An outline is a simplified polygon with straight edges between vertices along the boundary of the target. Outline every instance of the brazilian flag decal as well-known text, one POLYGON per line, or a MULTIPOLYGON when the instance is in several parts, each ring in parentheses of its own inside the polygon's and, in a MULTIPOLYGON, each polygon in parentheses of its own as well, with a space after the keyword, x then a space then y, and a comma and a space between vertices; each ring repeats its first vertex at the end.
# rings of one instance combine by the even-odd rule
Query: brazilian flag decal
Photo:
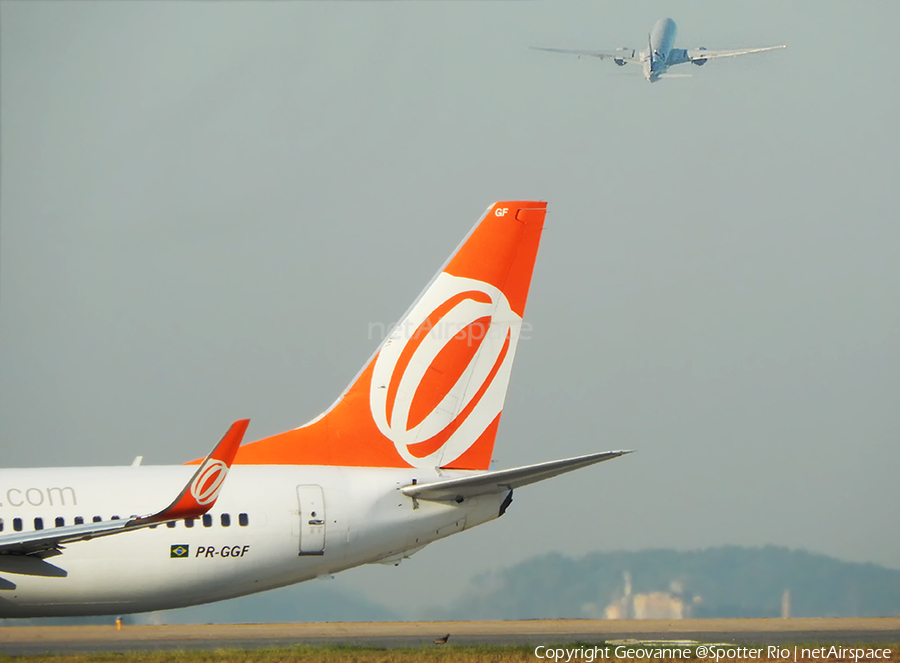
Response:
POLYGON ((187 558, 189 553, 189 546, 181 544, 170 545, 170 558, 187 558))

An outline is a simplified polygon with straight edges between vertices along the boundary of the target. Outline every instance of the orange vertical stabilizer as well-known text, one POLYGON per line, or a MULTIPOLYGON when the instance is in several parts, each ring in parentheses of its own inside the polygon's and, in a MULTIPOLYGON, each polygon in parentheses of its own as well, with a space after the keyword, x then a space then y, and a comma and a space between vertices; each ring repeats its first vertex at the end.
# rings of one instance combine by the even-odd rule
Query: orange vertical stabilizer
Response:
POLYGON ((546 202, 508 202, 494 203, 342 395, 328 411, 307 425, 240 447, 235 464, 286 464, 404 468, 408 467, 488 470, 517 344, 546 209, 546 202))

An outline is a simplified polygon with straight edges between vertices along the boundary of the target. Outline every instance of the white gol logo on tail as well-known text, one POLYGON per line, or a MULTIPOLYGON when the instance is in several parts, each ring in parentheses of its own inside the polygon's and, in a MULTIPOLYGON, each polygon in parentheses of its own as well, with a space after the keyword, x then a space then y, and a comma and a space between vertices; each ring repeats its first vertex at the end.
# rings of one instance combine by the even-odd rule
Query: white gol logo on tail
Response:
POLYGON ((429 468, 450 464, 469 449, 501 412, 521 326, 521 318, 512 310, 504 293, 494 286, 481 281, 441 273, 380 350, 373 370, 370 397, 372 415, 379 431, 393 442, 401 457, 413 467, 429 468), (463 330, 473 323, 486 317, 490 319, 489 327, 459 378, 433 410, 420 421, 410 428, 410 411, 417 390, 437 356, 463 330), (456 428, 438 449, 426 455, 411 453, 410 446, 435 438, 451 425, 456 428), (433 316, 442 305, 464 293, 471 293, 474 298, 463 297, 437 320, 433 316), (411 341, 419 344, 400 368, 402 376, 395 376, 400 358, 411 341), (424 336, 414 340, 415 333, 426 320, 430 321, 424 336), (471 404, 463 422, 456 421, 471 404), (503 349, 508 336, 509 344, 504 356, 503 349), (473 404, 473 400, 480 391, 480 398, 473 404))
POLYGON ((207 459, 192 483, 190 489, 190 493, 199 505, 204 506, 213 502, 217 497, 221 489, 228 470, 227 464, 220 460, 211 459, 207 459))

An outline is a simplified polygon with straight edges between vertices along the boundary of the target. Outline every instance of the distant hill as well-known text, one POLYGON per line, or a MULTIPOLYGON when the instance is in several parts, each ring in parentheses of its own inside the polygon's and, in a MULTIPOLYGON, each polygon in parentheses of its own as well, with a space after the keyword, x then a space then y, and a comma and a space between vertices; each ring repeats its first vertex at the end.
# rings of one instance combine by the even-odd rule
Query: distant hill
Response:
POLYGON ((697 551, 654 550, 633 552, 592 553, 577 559, 554 553, 527 560, 510 568, 477 576, 463 598, 445 607, 435 609, 428 617, 439 619, 602 618, 620 609, 626 594, 626 574, 631 577, 631 613, 622 616, 637 616, 634 611, 659 609, 660 603, 683 608, 684 617, 780 617, 786 589, 789 593, 789 610, 792 617, 900 616, 900 571, 876 565, 844 562, 822 555, 779 547, 746 548, 730 546, 697 551))

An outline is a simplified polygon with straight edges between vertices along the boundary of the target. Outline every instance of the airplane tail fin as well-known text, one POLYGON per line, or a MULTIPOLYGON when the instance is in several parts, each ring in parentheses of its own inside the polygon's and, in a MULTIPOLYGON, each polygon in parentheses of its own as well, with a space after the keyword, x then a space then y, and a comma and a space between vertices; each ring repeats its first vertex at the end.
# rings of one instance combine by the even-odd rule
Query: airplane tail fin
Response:
POLYGON ((517 344, 546 210, 545 202, 499 202, 492 205, 369 360, 360 373, 330 409, 305 426, 246 445, 239 450, 235 464, 282 464, 473 469, 488 470, 517 344))

